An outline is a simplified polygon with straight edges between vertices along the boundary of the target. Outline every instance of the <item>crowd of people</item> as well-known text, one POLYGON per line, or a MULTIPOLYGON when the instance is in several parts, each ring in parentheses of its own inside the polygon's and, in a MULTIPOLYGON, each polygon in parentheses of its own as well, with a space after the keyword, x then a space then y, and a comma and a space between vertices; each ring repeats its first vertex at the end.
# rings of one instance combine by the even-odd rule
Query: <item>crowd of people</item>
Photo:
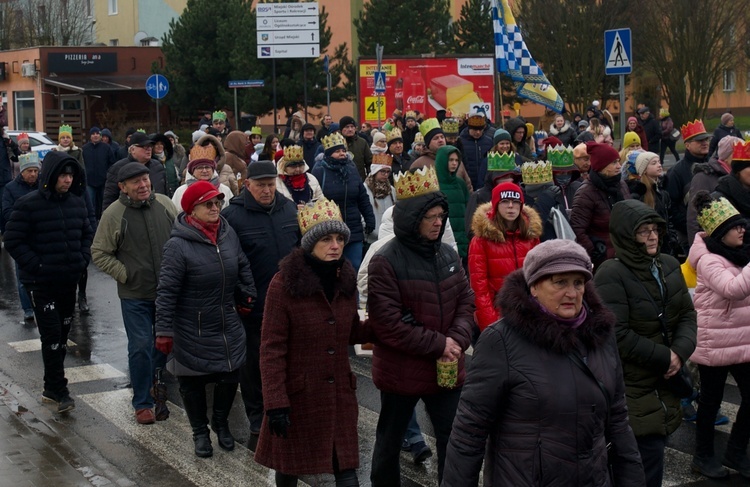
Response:
POLYGON ((372 456, 371 485, 399 486, 401 451, 420 464, 433 455, 423 436, 414 409, 422 401, 434 429, 439 482, 444 486, 477 485, 483 467, 485 485, 662 485, 666 440, 686 420, 696 421, 696 449, 691 468, 710 478, 726 478, 729 467, 750 479, 750 408, 743 399, 750 393, 750 341, 743 322, 750 314, 750 253, 745 231, 750 212, 750 144, 743 141, 728 112, 712 136, 699 119, 677 128, 664 107, 657 120, 644 105, 627 120, 625 138, 615 147, 611 117, 594 103, 583 116, 548 113, 537 129, 519 115, 496 127, 481 109, 459 117, 441 110, 433 119, 413 111, 395 111, 380 130, 346 115, 336 122, 327 114, 318 128, 296 111, 283 134, 232 130, 223 111, 207 112, 186 148, 173 131, 153 135, 131 129, 120 146, 108 129, 90 128, 87 142, 77 147, 71 126, 60 126, 57 147, 41 160, 24 139, 0 138, 3 245, 15 262, 20 305, 26 319, 39 327, 44 368, 43 399, 65 414, 76 407, 65 374, 66 343, 76 312, 91 312, 85 290, 90 261, 116 281, 127 340, 134 420, 142 426, 169 419, 165 372, 175 377, 193 435, 195 456, 212 457, 211 430, 222 450, 235 449, 228 416, 239 387, 251 434, 257 437, 254 461, 273 469, 277 486, 297 485, 298 476, 332 473, 338 486, 359 486, 356 378, 349 365, 349 345, 370 344, 373 382, 380 392, 380 410, 372 456), (729 422, 720 409, 727 374, 732 373, 743 397, 723 458, 714 451, 714 425, 729 422), (661 165, 667 149, 679 160, 665 175, 661 165), (686 152, 679 158, 674 145, 682 137, 686 152))

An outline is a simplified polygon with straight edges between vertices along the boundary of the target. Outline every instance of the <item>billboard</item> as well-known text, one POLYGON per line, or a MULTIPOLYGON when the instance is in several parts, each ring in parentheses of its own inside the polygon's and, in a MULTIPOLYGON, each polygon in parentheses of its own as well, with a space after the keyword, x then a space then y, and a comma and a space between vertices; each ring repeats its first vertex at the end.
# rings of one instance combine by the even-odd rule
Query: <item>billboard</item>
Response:
MULTIPOLYGON (((443 109, 450 110, 454 116, 468 113, 475 108, 484 109, 489 117, 493 118, 495 90, 495 64, 493 57, 469 57, 448 56, 444 57, 425 58, 417 57, 383 58, 381 68, 386 75, 386 93, 380 97, 380 111, 382 121, 390 117, 395 109, 399 109, 403 112, 414 110, 425 114, 425 118, 434 117, 437 111, 443 109)), ((375 92, 375 84, 374 73, 378 67, 375 58, 360 58, 359 63, 359 118, 361 122, 378 123, 378 98, 375 92)))

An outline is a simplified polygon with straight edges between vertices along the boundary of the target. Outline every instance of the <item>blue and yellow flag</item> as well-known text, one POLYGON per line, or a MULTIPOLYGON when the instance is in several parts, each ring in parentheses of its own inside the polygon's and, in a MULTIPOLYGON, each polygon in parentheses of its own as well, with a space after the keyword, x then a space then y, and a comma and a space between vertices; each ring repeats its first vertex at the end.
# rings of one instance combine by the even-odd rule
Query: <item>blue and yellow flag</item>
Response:
POLYGON ((564 106, 563 101, 556 90, 549 82, 542 70, 533 59, 522 37, 507 0, 492 0, 492 9, 496 63, 498 71, 509 76, 515 85, 517 94, 522 97, 543 105, 559 113, 563 112, 564 106))

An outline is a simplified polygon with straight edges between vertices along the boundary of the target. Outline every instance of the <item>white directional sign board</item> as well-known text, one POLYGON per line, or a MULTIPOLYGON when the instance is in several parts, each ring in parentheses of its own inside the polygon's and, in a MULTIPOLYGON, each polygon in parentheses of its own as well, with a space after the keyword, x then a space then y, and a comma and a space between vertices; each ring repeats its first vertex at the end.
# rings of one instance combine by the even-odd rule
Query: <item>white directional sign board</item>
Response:
POLYGON ((318 3, 312 2, 305 3, 280 3, 258 4, 256 8, 257 52, 257 57, 261 59, 286 58, 317 58, 320 54, 319 11, 318 3))

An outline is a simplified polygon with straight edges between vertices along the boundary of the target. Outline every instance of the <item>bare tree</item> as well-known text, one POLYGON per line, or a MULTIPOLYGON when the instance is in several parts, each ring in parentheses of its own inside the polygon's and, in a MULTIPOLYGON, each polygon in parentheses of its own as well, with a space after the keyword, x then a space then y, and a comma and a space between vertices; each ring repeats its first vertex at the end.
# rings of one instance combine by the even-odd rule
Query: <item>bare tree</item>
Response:
POLYGON ((0 48, 4 49, 29 47, 42 45, 51 46, 78 46, 92 43, 94 39, 93 25, 91 15, 91 0, 7 0, 0 3, 0 48))
POLYGON ((733 78, 740 70, 748 66, 749 46, 746 39, 750 35, 746 3, 733 0, 636 0, 632 3, 635 10, 639 12, 639 19, 634 28, 634 50, 647 69, 655 74, 662 85, 662 94, 669 105, 671 115, 676 122, 682 123, 705 117, 710 99, 725 76, 733 78))

